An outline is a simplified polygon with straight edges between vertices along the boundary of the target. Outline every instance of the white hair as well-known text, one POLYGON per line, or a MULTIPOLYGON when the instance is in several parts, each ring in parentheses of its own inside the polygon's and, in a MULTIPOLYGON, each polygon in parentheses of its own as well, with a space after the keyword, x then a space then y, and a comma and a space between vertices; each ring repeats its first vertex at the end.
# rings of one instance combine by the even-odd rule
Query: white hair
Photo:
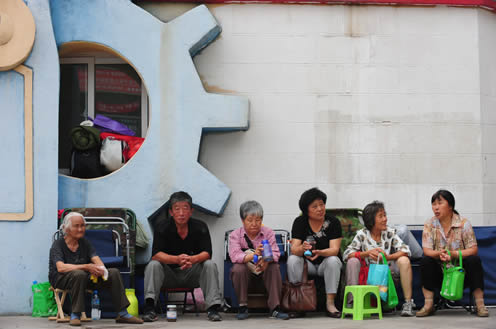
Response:
POLYGON ((72 227, 72 219, 76 217, 81 217, 83 220, 85 225, 86 225, 86 221, 84 217, 81 213, 75 212, 71 212, 64 216, 63 222, 61 226, 61 231, 62 229, 63 234, 66 234, 68 230, 72 227))

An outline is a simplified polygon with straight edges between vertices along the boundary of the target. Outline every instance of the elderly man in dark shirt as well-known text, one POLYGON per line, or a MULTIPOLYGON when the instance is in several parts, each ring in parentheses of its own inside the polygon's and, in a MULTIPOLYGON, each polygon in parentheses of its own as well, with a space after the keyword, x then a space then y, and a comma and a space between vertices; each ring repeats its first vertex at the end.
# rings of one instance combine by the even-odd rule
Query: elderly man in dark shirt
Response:
POLYGON ((210 235, 207 225, 201 221, 191 218, 193 210, 191 196, 183 191, 171 194, 169 201, 169 212, 173 219, 168 221, 165 226, 155 231, 152 252, 152 259, 145 269, 144 287, 145 291, 145 314, 142 319, 147 322, 156 321, 155 306, 161 287, 175 288, 194 287, 200 286, 203 292, 207 308, 207 316, 210 321, 221 321, 222 319, 218 312, 220 306, 222 302, 219 285, 217 265, 211 260, 212 250, 210 235))
POLYGON ((127 308, 130 304, 126 296, 119 270, 112 268, 108 269, 108 278, 102 279, 105 272, 105 266, 89 241, 84 238, 86 223, 84 218, 80 213, 72 212, 65 216, 61 227, 64 237, 54 241, 50 250, 49 263, 49 281, 53 287, 63 289, 70 289, 72 305, 72 309, 70 325, 75 326, 80 326, 81 322, 80 318, 81 314, 85 309, 85 292, 86 288, 94 289, 99 288, 110 289, 112 297, 113 304, 118 315, 116 319, 116 323, 130 323, 139 324, 144 322, 140 319, 132 316, 127 312, 127 308), (99 280, 95 283, 90 281, 90 275, 96 276, 99 280))

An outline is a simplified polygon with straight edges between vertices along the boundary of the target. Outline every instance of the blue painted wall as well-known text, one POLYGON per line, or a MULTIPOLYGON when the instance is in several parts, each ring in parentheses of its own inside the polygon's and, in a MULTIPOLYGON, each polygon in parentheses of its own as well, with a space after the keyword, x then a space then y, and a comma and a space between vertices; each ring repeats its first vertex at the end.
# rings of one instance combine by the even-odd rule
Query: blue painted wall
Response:
POLYGON ((9 71, 5 72, 0 72, 0 95, 1 115, 0 130, 2 135, 0 138, 0 150, 8 150, 8 161, 0 161, 0 186, 9 187, 0 189, 0 212, 8 213, 11 212, 20 213, 24 212, 25 195, 24 160, 24 80, 22 75, 14 71, 9 71))
MULTIPOLYGON (((36 36, 33 51, 25 64, 33 69, 34 155, 34 217, 28 222, 0 222, 0 247, 4 254, 0 271, 0 314, 31 312, 31 281, 47 281, 49 248, 56 225, 57 208, 69 207, 127 207, 133 209, 147 228, 146 218, 164 202, 172 192, 181 189, 189 191, 197 205, 207 211, 218 214, 222 213, 230 194, 229 188, 197 163, 202 132, 208 130, 236 130, 248 128, 248 102, 246 98, 209 94, 205 92, 191 58, 214 39, 221 32, 221 28, 205 6, 199 6, 166 25, 127 0, 102 1, 98 0, 25 0, 36 21, 36 36), (86 41, 108 46, 128 60, 136 69, 143 79, 149 94, 150 125, 144 144, 130 162, 118 171, 99 179, 84 180, 58 175, 58 123, 59 63, 57 47, 72 41, 86 41)), ((3 157, 0 166, 0 212, 22 211, 24 206, 23 101, 23 79, 16 72, 0 72, 0 110, 4 119, 0 124, 0 150, 9 158, 3 157)), ((145 262, 149 255, 144 253, 138 261, 145 262)))
MULTIPOLYGON (((0 249, 2 253, 0 272, 0 314, 17 313, 26 313, 31 311, 31 284, 32 280, 47 281, 48 255, 52 235, 56 228, 57 203, 58 127, 59 67, 58 56, 53 33, 48 0, 25 0, 32 13, 36 24, 36 36, 32 53, 24 64, 33 70, 33 125, 34 185, 34 216, 29 222, 8 222, 0 221, 0 249)), ((0 212, 15 212, 24 210, 24 161, 23 142, 24 136, 23 119, 23 79, 18 73, 10 72, 0 72, 0 111, 2 118, 0 125, 2 160, 0 166, 0 212)))
MULTIPOLYGON (((129 61, 143 78, 149 97, 150 124, 145 142, 137 154, 123 168, 103 178, 86 180, 63 176, 59 177, 59 207, 130 207, 147 228, 146 218, 165 202, 171 193, 178 190, 186 190, 191 194, 196 205, 210 212, 221 214, 230 195, 230 189, 197 162, 202 131, 220 129, 225 130, 248 129, 248 102, 246 98, 211 94, 205 92, 191 57, 212 41, 221 32, 221 28, 205 6, 199 6, 167 24, 163 23, 145 11, 126 0, 105 1, 93 0, 67 0, 62 2, 52 1, 52 15, 57 46, 74 41, 86 41, 104 45, 111 48, 129 61)), ((138 256, 138 262, 146 262, 149 258, 149 252, 138 256)))

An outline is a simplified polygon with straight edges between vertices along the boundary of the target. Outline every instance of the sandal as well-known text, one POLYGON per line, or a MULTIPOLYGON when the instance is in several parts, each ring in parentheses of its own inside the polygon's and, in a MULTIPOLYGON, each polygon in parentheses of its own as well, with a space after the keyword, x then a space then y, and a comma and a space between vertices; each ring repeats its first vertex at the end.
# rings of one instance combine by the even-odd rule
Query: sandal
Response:
POLYGON ((435 311, 434 307, 430 308, 432 309, 427 309, 424 307, 423 307, 417 312, 416 313, 416 317, 425 317, 429 316, 434 315, 435 311))
MULTIPOLYGON (((488 309, 484 306, 480 307, 475 306, 476 311, 476 315, 479 317, 488 317, 489 315, 488 309)), ((476 299, 476 303, 481 300, 482 299, 476 299)), ((482 301, 483 303, 483 298, 482 301)))
MULTIPOLYGON (((435 309, 434 305, 429 309, 425 309, 427 308, 423 307, 417 312, 415 313, 416 317, 425 317, 429 316, 434 315, 435 311, 435 309)), ((426 301, 428 300, 432 301, 432 299, 425 299, 426 301)))

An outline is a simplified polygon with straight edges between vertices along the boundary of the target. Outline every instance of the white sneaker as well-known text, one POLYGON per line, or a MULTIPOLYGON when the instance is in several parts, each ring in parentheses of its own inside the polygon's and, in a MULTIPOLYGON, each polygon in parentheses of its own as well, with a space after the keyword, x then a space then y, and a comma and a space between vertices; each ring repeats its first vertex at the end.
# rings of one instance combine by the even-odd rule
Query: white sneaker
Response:
POLYGON ((413 309, 415 306, 415 305, 412 298, 411 300, 405 302, 402 307, 401 316, 408 317, 414 316, 413 309))

